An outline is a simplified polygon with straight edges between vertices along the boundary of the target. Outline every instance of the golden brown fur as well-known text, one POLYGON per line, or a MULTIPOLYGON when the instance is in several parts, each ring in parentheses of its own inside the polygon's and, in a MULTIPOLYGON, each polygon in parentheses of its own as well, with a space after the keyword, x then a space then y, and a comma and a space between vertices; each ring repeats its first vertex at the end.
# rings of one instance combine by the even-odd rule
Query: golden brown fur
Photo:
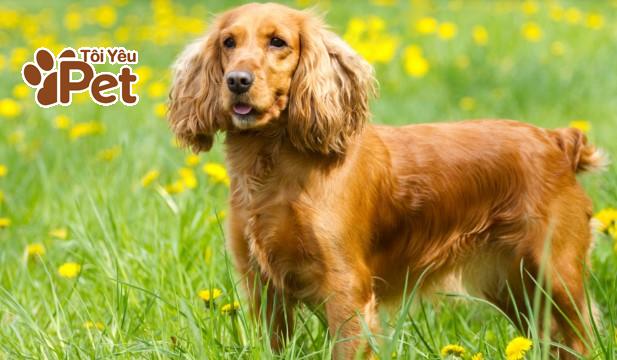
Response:
POLYGON ((393 127, 369 125, 369 98, 374 91, 372 68, 312 14, 273 4, 249 4, 219 15, 207 35, 188 48, 176 63, 169 118, 175 134, 195 151, 209 150, 217 130, 226 131, 226 155, 232 183, 228 234, 230 250, 255 306, 260 306, 260 285, 268 283, 268 316, 279 335, 272 338, 277 347, 291 328, 293 302, 325 303, 330 330, 339 339, 334 354, 346 359, 361 347, 361 320, 366 321, 372 331, 377 331, 377 305, 399 299, 407 277, 410 284, 420 281, 423 290, 429 291, 452 278, 460 279, 468 291, 491 301, 518 322, 515 306, 522 311, 525 290, 532 296, 545 248, 550 248, 545 281, 550 283, 556 305, 553 327, 567 346, 585 354, 589 331, 587 314, 583 286, 591 238, 589 222, 593 206, 574 175, 598 167, 601 159, 578 129, 547 130, 513 121, 495 120, 393 127), (238 70, 250 71, 256 77, 249 91, 238 96, 225 86, 225 74, 238 70), (251 113, 241 117, 233 106, 250 103, 251 113), (272 46, 272 37, 284 39, 285 47, 272 46))

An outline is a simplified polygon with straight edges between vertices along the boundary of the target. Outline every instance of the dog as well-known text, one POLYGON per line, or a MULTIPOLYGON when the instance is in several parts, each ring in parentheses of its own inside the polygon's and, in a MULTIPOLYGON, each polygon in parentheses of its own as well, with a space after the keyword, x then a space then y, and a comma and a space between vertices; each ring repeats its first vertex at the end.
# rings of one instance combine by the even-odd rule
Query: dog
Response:
POLYGON ((205 36, 187 47, 174 65, 168 116, 171 128, 179 140, 196 152, 210 150, 216 132, 225 132, 226 163, 232 180, 227 235, 229 249, 255 311, 264 306, 273 330, 272 347, 281 348, 292 327, 294 303, 323 304, 330 333, 337 336, 333 357, 344 359, 369 350, 361 335, 365 326, 372 332, 379 332, 378 305, 395 302, 416 283, 422 293, 430 293, 452 279, 459 279, 469 293, 489 300, 523 328, 542 324, 522 324, 526 294, 531 297, 540 284, 550 284, 553 303, 551 324, 544 328, 573 350, 585 355, 590 344, 590 321, 583 284, 588 268, 588 253, 590 249, 592 205, 575 175, 601 168, 605 159, 580 130, 569 128, 549 130, 510 120, 483 120, 395 127, 367 124, 370 117, 369 100, 377 94, 373 68, 311 12, 296 10, 279 4, 252 4, 237 7, 216 17, 205 36))

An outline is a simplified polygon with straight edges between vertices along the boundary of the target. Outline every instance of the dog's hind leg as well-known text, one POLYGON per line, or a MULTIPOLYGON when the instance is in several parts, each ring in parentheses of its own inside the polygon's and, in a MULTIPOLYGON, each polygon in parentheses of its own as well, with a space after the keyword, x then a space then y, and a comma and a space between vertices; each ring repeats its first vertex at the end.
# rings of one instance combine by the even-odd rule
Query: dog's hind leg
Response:
POLYGON ((591 329, 590 322, 591 316, 587 302, 584 285, 587 271, 589 270, 588 257, 592 241, 590 222, 592 211, 591 203, 577 183, 561 192, 551 208, 552 235, 550 239, 550 253, 548 257, 547 280, 551 286, 554 304, 553 309, 553 318, 566 345, 577 352, 584 355, 588 353, 588 349, 591 345, 591 329))
MULTIPOLYGON (((526 332, 530 326, 538 327, 540 337, 548 332, 567 347, 582 355, 586 355, 590 346, 591 331, 589 310, 587 304, 584 283, 587 270, 587 258, 591 242, 591 235, 589 222, 591 214, 591 205, 579 186, 575 185, 562 191, 553 202, 545 220, 535 220, 524 233, 524 237, 516 241, 508 264, 504 264, 507 272, 504 286, 497 292, 486 294, 488 299, 504 311, 521 330, 526 332), (551 308, 550 321, 542 321, 547 306, 551 308)), ((578 358, 562 348, 559 352, 561 359, 573 359, 578 358)))

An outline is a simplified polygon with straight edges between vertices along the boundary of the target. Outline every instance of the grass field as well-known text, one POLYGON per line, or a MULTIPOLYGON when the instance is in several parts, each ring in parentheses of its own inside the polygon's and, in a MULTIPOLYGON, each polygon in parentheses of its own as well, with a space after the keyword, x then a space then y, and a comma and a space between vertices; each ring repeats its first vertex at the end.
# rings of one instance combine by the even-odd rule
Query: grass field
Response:
MULTIPOLYGON (((327 358, 332 345, 321 316, 307 309, 298 313, 295 334, 282 354, 274 356, 246 312, 247 307, 224 247, 224 222, 228 189, 220 137, 212 152, 195 156, 175 146, 164 116, 170 78, 168 67, 186 43, 204 31, 212 14, 236 4, 231 1, 169 2, 114 1, 110 3, 50 1, 16 2, 1 0, 0 15, 0 359, 165 358, 179 359, 268 358, 302 359, 327 358), (119 103, 106 109, 79 95, 71 106, 40 109, 34 102, 32 89, 24 86, 18 71, 40 45, 56 51, 64 46, 122 46, 140 51, 138 105, 128 108, 119 103), (222 292, 209 306, 199 296, 201 290, 217 288, 222 292)), ((513 118, 548 127, 576 126, 586 128, 589 138, 617 159, 617 1, 544 2, 375 0, 326 2, 319 4, 332 28, 375 64, 381 96, 373 102, 374 123, 400 124, 486 117, 513 118)), ((549 359, 548 343, 535 333, 520 334, 505 317, 484 302, 473 300, 441 306, 423 302, 415 312, 401 310, 383 318, 384 335, 376 340, 379 358, 434 359, 442 357, 441 349, 448 344, 465 347, 464 359, 481 352, 485 359, 504 359, 507 344, 518 335, 532 340, 526 359, 549 359)), ((597 236, 592 258, 593 274, 587 287, 601 310, 593 347, 597 359, 617 359, 617 224, 597 236)), ((582 180, 603 220, 616 219, 608 209, 617 207, 617 168, 614 164, 605 173, 585 176, 582 180)), ((290 4, 300 7, 312 5, 305 1, 290 4)), ((118 68, 101 64, 97 70, 118 68)))

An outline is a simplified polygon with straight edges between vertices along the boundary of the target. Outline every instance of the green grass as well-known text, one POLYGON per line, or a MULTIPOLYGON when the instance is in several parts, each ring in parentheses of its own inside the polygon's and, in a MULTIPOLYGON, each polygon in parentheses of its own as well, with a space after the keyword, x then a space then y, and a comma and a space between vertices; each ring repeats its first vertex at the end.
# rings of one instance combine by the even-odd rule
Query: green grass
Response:
MULTIPOLYGON (((200 170, 205 162, 222 162, 221 134, 212 152, 200 155, 201 164, 196 168, 197 188, 169 196, 162 187, 176 180, 188 152, 173 146, 165 119, 156 116, 152 108, 166 98, 148 96, 148 85, 156 82, 169 83, 168 65, 194 35, 183 32, 164 44, 139 40, 140 29, 157 21, 150 3, 137 2, 116 8, 118 19, 110 30, 87 22, 79 31, 69 31, 62 26, 63 13, 72 9, 86 16, 93 4, 80 4, 75 10, 65 2, 3 2, 0 7, 21 10, 18 28, 0 29, 0 98, 12 98, 13 87, 21 82, 18 68, 10 65, 15 48, 26 47, 29 61, 39 36, 52 34, 59 43, 73 46, 109 35, 112 45, 121 45, 114 36, 116 29, 129 24, 130 36, 122 45, 140 51, 140 65, 152 68, 152 77, 140 88, 141 102, 131 109, 119 104, 104 109, 87 101, 64 108, 39 109, 33 102, 32 93, 20 100, 21 113, 14 117, 0 117, 0 161, 9 171, 0 181, 4 199, 0 205, 0 217, 12 219, 9 227, 0 230, 0 359, 113 358, 267 358, 279 356, 286 359, 328 358, 332 346, 321 314, 304 308, 297 315, 295 334, 281 355, 273 355, 268 346, 267 331, 259 331, 246 312, 246 305, 224 247, 224 226, 216 214, 226 209, 227 186, 214 182, 200 170), (68 130, 55 129, 53 119, 63 113, 74 123, 98 120, 106 127, 105 133, 71 140, 68 130), (223 295, 208 309, 196 294, 199 290, 213 287, 223 289, 223 295), (57 267, 70 260, 83 265, 77 279, 60 278, 57 267), (25 260, 26 245, 41 242, 47 251, 40 259, 25 260), (239 299, 242 309, 234 316, 221 314, 220 305, 239 299), (151 169, 159 169, 160 177, 148 187, 141 187, 140 178, 151 169), (100 160, 98 152, 118 145, 122 152, 111 161, 100 160), (52 237, 48 232, 59 227, 69 230, 66 240, 52 237), (86 321, 101 322, 102 330, 83 327, 86 321), (34 20, 40 24, 33 34, 27 28, 34 20)), ((562 7, 576 6, 583 14, 580 25, 549 19, 549 5, 542 3, 536 14, 525 15, 516 3, 436 1, 432 7, 401 0, 395 8, 362 2, 334 1, 320 5, 336 32, 344 34, 348 19, 371 14, 386 19, 386 32, 399 38, 396 55, 386 64, 376 64, 381 96, 373 102, 374 123, 401 124, 485 117, 512 118, 547 127, 567 126, 572 119, 585 119, 593 125, 588 137, 617 158, 617 73, 614 68, 617 51, 617 6, 608 2, 561 2, 562 7), (452 21, 459 27, 456 37, 449 41, 417 34, 412 26, 420 16, 432 16, 441 21, 452 21), (423 78, 412 78, 404 72, 402 50, 409 44, 420 45, 431 69, 423 78), (544 36, 535 44, 521 37, 521 26, 529 20, 538 23, 544 36), (490 38, 486 47, 476 46, 470 36, 474 25, 486 26, 490 38), (604 26, 596 31, 583 25, 590 11, 604 15, 604 26), (465 111, 458 105, 462 97, 473 97, 476 107, 465 111), (554 56, 549 49, 556 40, 566 48, 563 56, 554 56)), ((411 312, 409 297, 392 315, 383 317, 384 334, 375 341, 383 360, 395 353, 401 358, 436 359, 445 344, 461 344, 471 354, 482 351, 486 359, 502 359, 506 344, 517 335, 530 336, 535 344, 528 359, 548 359, 551 355, 537 333, 521 334, 496 309, 479 299, 450 302, 444 294, 436 304, 421 303, 411 312)), ((593 343, 597 359, 616 359, 615 328, 617 321, 617 255, 608 236, 598 234, 592 257, 593 271, 587 287, 600 308, 599 328, 593 343)), ((617 168, 613 164, 607 172, 582 178, 597 210, 617 205, 617 168)), ((227 0, 196 7, 184 2, 176 5, 176 13, 202 19, 234 4, 227 0)))

